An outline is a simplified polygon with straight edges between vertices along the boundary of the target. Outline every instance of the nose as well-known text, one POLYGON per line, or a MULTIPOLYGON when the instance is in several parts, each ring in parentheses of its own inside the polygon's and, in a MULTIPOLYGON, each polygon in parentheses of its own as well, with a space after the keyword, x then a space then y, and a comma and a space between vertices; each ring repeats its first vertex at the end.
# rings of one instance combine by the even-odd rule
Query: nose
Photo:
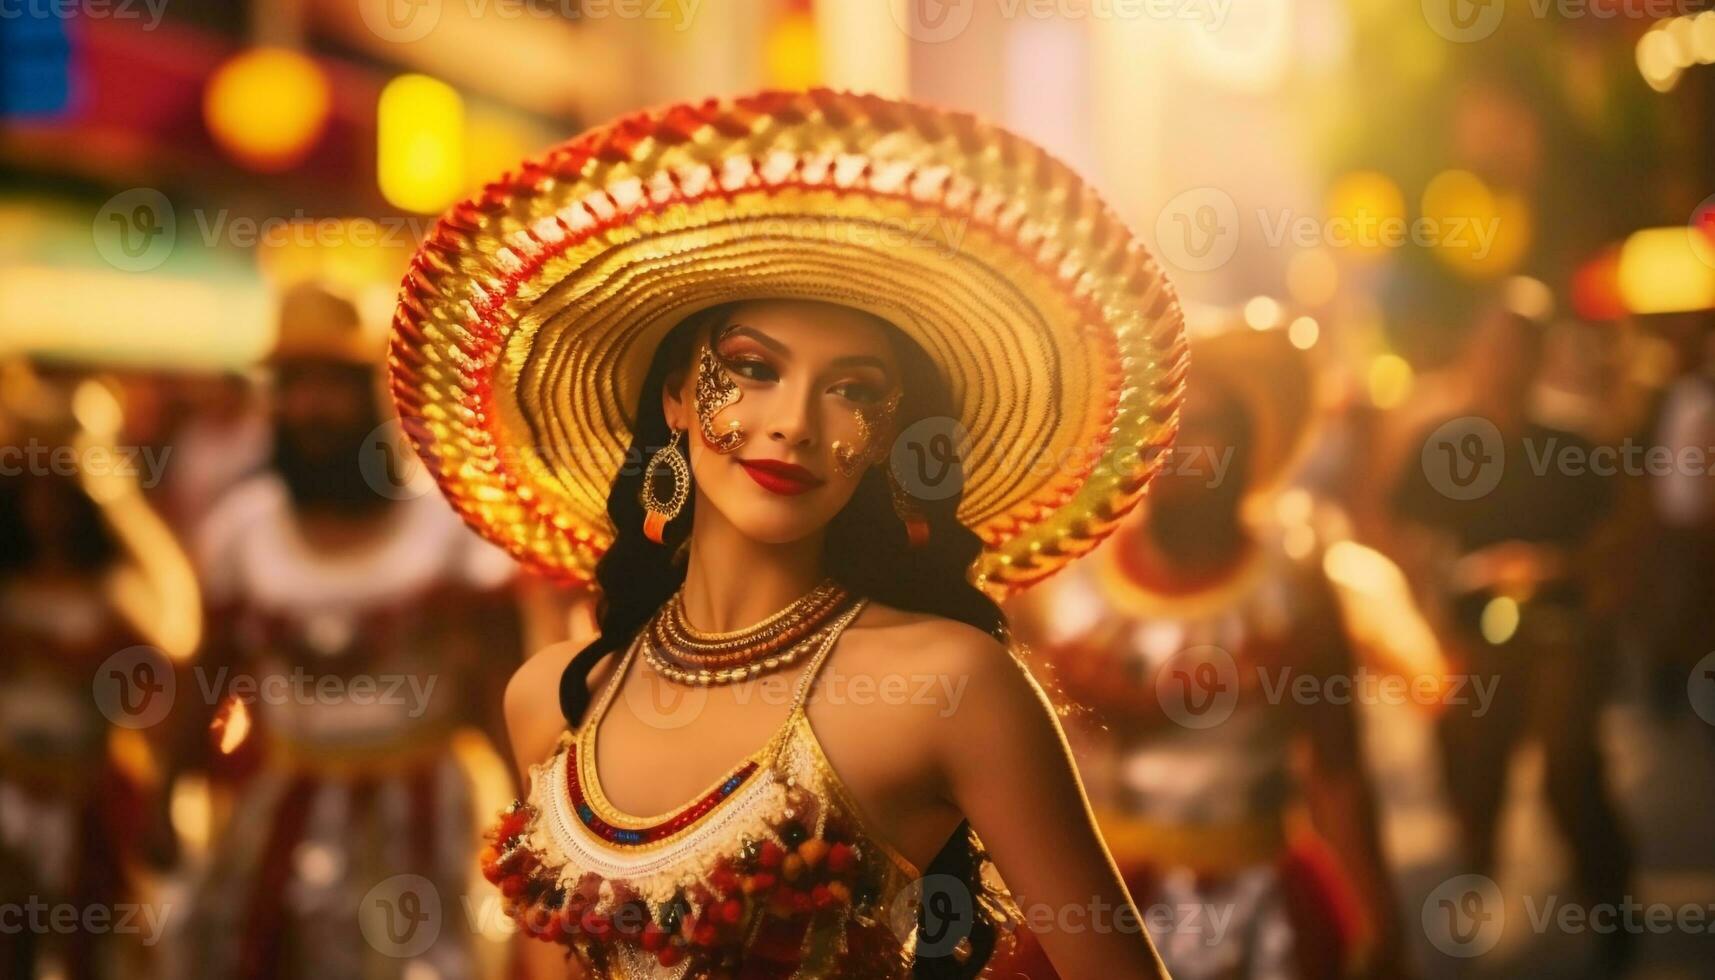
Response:
POLYGON ((768 430, 770 440, 786 448, 810 448, 816 444, 816 420, 814 395, 808 390, 800 391, 788 386, 782 386, 768 430))

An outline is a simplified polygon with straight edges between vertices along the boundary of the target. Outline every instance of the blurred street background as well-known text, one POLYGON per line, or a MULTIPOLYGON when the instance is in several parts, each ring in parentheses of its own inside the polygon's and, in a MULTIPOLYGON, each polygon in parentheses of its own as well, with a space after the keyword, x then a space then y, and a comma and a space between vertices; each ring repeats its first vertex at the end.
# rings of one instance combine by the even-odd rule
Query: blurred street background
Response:
MULTIPOLYGON (((1380 850, 1367 877, 1336 829, 1317 824, 1372 902, 1355 935, 1396 938, 1403 958, 1379 976, 1715 978, 1715 6, 1694 0, 0 0, 0 949, 0 977, 498 978, 512 975, 508 923, 476 869, 477 827, 516 794, 499 707, 504 682, 524 656, 562 638, 567 600, 467 532, 414 462, 381 395, 380 363, 401 275, 437 216, 529 155, 616 115, 672 101, 823 84, 972 110, 1040 142, 1094 184, 1155 254, 1180 292, 1194 336, 1241 331, 1277 337, 1311 376, 1303 440, 1277 484, 1246 489, 1243 520, 1290 561, 1315 568, 1358 668, 1435 688, 1426 698, 1360 691, 1346 700, 1360 735, 1353 778, 1374 798, 1380 850), (435 934, 394 932, 393 913, 428 917, 435 934)), ((1126 755, 1161 742, 1114 705, 1070 714, 1098 803, 1155 820, 1151 767, 1126 755)), ((1078 658, 1127 657, 1124 637, 1070 637, 1080 599, 1046 591, 1028 612, 1048 675, 1078 699, 1078 658)), ((1177 977, 1313 977, 1261 953, 1234 967, 1164 946, 1177 977)), ((1256 757, 1235 719, 1219 743, 1180 723, 1186 750, 1238 765, 1256 757)), ((1171 593, 1173 543, 1139 523, 1126 546, 1161 559, 1155 591, 1171 593)), ((1116 854, 1167 874, 1178 860, 1115 836, 1116 854)), ((1158 680, 1132 666, 1145 702, 1173 713, 1158 680)), ((1223 948, 1263 949, 1261 933, 1221 937, 1223 948)))

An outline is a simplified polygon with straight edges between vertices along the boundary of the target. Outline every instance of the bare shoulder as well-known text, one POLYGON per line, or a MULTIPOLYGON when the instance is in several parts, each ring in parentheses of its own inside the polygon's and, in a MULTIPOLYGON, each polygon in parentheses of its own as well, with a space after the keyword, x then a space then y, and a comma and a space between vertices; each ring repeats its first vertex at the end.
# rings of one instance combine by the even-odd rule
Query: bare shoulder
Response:
POLYGON ((1005 645, 983 629, 943 616, 900 609, 872 600, 847 631, 850 641, 832 657, 830 667, 844 673, 871 674, 903 673, 916 676, 931 676, 942 679, 944 689, 988 695, 1010 691, 1016 696, 1032 685, 1027 672, 1005 645))
MULTIPOLYGON (((547 758, 551 754, 560 735, 567 727, 561 711, 559 697, 561 675, 584 643, 566 641, 548 645, 518 666, 506 685, 503 702, 504 712, 513 757, 521 782, 527 778, 529 765, 547 758)), ((617 659, 609 655, 592 669, 588 682, 591 689, 597 689, 611 674, 617 659)))

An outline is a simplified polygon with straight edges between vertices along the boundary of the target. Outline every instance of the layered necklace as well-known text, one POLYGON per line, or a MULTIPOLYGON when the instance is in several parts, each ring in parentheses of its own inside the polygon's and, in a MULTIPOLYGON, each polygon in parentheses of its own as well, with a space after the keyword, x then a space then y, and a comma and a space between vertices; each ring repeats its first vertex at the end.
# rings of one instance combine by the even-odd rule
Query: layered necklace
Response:
POLYGON ((825 630, 855 599, 844 587, 828 577, 808 593, 761 622, 736 631, 715 633, 695 629, 686 619, 682 586, 645 627, 643 649, 646 659, 655 670, 672 681, 703 686, 738 682, 790 665, 814 647, 825 630))

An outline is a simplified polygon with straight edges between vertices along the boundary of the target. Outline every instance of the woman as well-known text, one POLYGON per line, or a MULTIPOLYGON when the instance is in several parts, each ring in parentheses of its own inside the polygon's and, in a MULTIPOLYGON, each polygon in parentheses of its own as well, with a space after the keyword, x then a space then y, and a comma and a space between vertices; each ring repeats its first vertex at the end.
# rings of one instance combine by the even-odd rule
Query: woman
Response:
POLYGON ((534 568, 598 588, 597 635, 572 656, 546 652, 525 663, 507 688, 507 726, 528 794, 493 826, 484 867, 537 950, 540 975, 599 977, 975 977, 1021 915, 1066 976, 1166 976, 1091 817, 1052 707, 1008 648, 997 596, 1046 576, 1105 534, 1142 492, 1156 448, 1168 441, 1183 355, 1178 304, 1155 266, 1089 189, 1037 147, 965 115, 815 89, 672 107, 620 120, 555 148, 444 217, 412 264, 395 327, 394 390, 419 450, 466 519, 534 568))

